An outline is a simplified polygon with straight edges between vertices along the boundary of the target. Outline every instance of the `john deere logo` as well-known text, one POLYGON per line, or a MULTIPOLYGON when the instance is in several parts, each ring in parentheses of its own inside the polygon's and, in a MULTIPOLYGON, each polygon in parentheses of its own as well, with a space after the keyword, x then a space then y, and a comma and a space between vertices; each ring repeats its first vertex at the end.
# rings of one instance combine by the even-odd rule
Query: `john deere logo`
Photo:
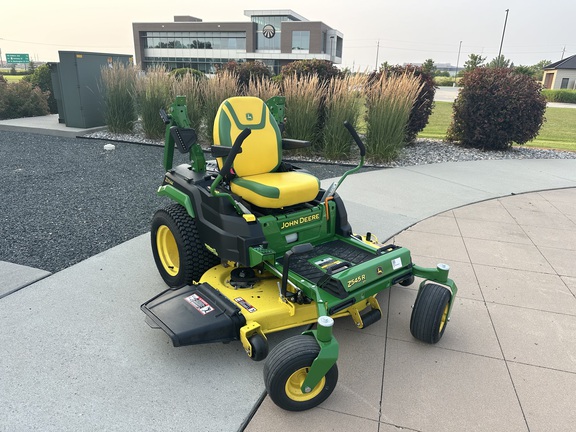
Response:
POLYGON ((252 121, 253 119, 253 115, 251 113, 247 113, 246 115, 246 119, 249 121, 252 121))
POLYGON ((263 36, 269 39, 273 38, 275 34, 275 27, 270 24, 268 24, 264 26, 262 30, 263 36))
POLYGON ((377 270, 377 275, 381 275, 383 274, 383 270, 382 267, 378 266, 380 267, 377 267, 376 272, 377 270))

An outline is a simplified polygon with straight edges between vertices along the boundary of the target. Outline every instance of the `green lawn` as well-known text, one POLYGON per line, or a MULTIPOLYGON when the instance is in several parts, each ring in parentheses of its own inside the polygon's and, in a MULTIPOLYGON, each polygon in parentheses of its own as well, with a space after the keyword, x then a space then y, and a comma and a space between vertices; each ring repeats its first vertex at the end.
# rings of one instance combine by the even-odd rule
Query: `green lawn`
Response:
MULTIPOLYGON (((576 151, 576 109, 570 108, 547 108, 545 115, 546 121, 541 129, 539 134, 536 139, 524 145, 530 147, 549 148, 576 151)), ((444 139, 447 130, 451 121, 452 109, 452 103, 448 102, 436 102, 434 109, 427 126, 419 135, 420 138, 427 138, 444 139)))
POLYGON ((22 75, 16 75, 12 76, 8 75, 3 75, 7 82, 16 82, 21 80, 24 76, 22 75))

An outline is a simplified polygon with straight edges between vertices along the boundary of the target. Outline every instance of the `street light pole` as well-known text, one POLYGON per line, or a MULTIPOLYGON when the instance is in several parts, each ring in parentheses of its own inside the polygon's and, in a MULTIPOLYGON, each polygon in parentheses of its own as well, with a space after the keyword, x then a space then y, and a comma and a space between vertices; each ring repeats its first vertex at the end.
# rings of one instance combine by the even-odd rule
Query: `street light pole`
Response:
POLYGON ((459 65, 459 61, 461 50, 462 41, 460 41, 459 46, 458 54, 457 59, 456 70, 455 75, 454 86, 456 86, 457 82, 458 69, 459 65))
POLYGON ((375 71, 378 71, 378 65, 379 49, 379 39, 377 42, 377 49, 376 60, 375 71))
POLYGON ((506 9, 506 14, 501 41, 500 47, 497 60, 498 66, 500 66, 501 56, 502 47, 505 33, 506 28, 509 9, 506 9))

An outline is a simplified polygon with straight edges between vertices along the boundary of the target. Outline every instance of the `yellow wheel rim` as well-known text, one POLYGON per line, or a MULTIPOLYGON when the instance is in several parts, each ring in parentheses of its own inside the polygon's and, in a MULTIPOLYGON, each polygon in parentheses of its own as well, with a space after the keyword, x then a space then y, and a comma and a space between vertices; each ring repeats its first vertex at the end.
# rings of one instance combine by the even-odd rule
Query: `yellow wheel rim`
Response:
POLYGON ((288 379, 285 386, 286 395, 292 400, 299 402, 304 402, 312 399, 319 395, 324 387, 326 378, 324 376, 311 392, 305 393, 301 392, 301 387, 308 373, 309 368, 305 367, 294 372, 288 379))
POLYGON ((449 302, 445 307, 443 313, 440 323, 439 329, 439 333, 441 333, 446 325, 449 308, 449 302))
POLYGON ((166 225, 163 225, 158 228, 156 236, 156 244, 159 258, 166 272, 171 276, 175 276, 179 273, 180 262, 178 249, 176 241, 172 232, 166 225))

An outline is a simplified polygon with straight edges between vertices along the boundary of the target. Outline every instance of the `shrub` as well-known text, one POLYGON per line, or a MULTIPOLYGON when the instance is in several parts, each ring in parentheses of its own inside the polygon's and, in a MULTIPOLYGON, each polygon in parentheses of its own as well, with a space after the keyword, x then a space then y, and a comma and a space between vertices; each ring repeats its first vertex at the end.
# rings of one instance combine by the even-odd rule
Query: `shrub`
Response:
POLYGON ((50 113, 58 113, 57 104, 54 94, 52 83, 50 67, 45 64, 34 68, 34 69, 32 74, 23 77, 22 79, 31 83, 33 87, 38 87, 44 92, 48 92, 48 102, 50 113))
POLYGON ((136 87, 137 71, 131 66, 126 66, 122 63, 117 62, 112 65, 112 68, 106 67, 101 67, 101 75, 103 91, 104 111, 104 117, 109 131, 115 133, 131 133, 137 120, 135 85, 136 87))
POLYGON ((392 74, 388 75, 382 74, 378 80, 370 85, 367 94, 367 127, 366 142, 369 158, 377 162, 388 162, 396 158, 406 141, 408 124, 413 106, 424 85, 419 77, 409 73, 405 73, 401 75, 392 74))
POLYGON ((271 75, 270 69, 263 63, 259 61, 254 61, 240 62, 230 61, 218 69, 218 75, 227 72, 237 77, 238 94, 243 94, 248 87, 251 79, 261 79, 259 80, 269 79, 271 75))
POLYGON ((436 87, 444 86, 448 86, 452 87, 455 81, 454 77, 449 77, 437 76, 433 79, 436 87))
MULTIPOLYGON (((287 118, 285 129, 287 137, 297 139, 309 141, 313 143, 317 143, 318 135, 318 127, 320 110, 324 89, 324 84, 321 84, 319 78, 315 75, 299 78, 295 75, 286 77, 283 81, 283 90, 286 101, 285 113, 287 118)), ((307 149, 303 153, 308 153, 311 151, 307 149)))
POLYGON ((433 76, 429 73, 423 71, 421 67, 410 65, 401 66, 398 65, 394 66, 387 66, 380 72, 373 74, 370 78, 370 82, 377 82, 382 74, 388 77, 401 76, 407 73, 417 77, 421 84, 419 92, 416 101, 412 107, 406 131, 405 142, 408 143, 412 142, 417 136, 426 126, 434 106, 435 85, 433 76))
POLYGON ((571 103, 576 105, 576 90, 569 90, 565 89, 555 90, 545 89, 547 90, 542 90, 542 93, 548 102, 571 103))
POLYGON ((137 80, 136 85, 137 105, 141 120, 144 133, 147 138, 156 139, 163 137, 165 132, 165 126, 159 115, 159 110, 162 108, 166 109, 171 103, 171 89, 174 78, 168 75, 164 66, 154 66, 146 71, 146 75, 137 80))
POLYGON ((344 121, 348 121, 352 126, 356 128, 363 103, 363 99, 361 93, 364 89, 364 85, 367 77, 363 75, 348 75, 344 78, 331 80, 327 86, 327 92, 325 106, 325 119, 322 132, 323 144, 323 154, 328 159, 336 160, 349 158, 350 148, 353 141, 351 136, 347 129, 343 126, 344 121))
POLYGON ((221 103, 228 98, 237 95, 237 77, 230 72, 225 71, 204 82, 202 87, 203 101, 204 99, 205 137, 210 144, 213 144, 213 127, 216 114, 221 103))
POLYGON ((540 90, 540 84, 531 78, 507 68, 478 68, 464 74, 463 80, 463 86, 453 106, 453 119, 448 131, 447 138, 452 141, 458 141, 465 145, 487 150, 499 150, 509 148, 513 142, 523 144, 537 136, 539 130, 543 123, 546 106, 546 101, 540 90))
POLYGON ((49 114, 48 101, 48 93, 42 92, 40 88, 32 86, 29 82, 22 81, 6 84, 0 82, 0 120, 7 119, 27 117, 41 116, 49 114))
POLYGON ((204 104, 202 92, 202 88, 205 83, 205 79, 203 78, 199 79, 197 75, 192 73, 186 73, 173 81, 172 96, 172 100, 174 100, 176 96, 186 96, 186 101, 188 117, 191 126, 197 133, 199 137, 202 132, 202 125, 204 113, 204 104))
POLYGON ((176 77, 174 78, 180 79, 190 74, 193 78, 197 79, 201 79, 205 78, 205 74, 202 72, 198 70, 191 68, 176 68, 178 69, 174 69, 169 72, 170 75, 176 77))
POLYGON ((306 77, 316 76, 321 84, 322 83, 341 76, 341 71, 329 61, 325 60, 312 59, 310 60, 301 60, 292 62, 282 67, 281 71, 282 77, 295 76, 299 79, 306 77))
POLYGON ((7 84, 7 81, 1 73, 0 75, 0 85, 3 84, 7 84))

